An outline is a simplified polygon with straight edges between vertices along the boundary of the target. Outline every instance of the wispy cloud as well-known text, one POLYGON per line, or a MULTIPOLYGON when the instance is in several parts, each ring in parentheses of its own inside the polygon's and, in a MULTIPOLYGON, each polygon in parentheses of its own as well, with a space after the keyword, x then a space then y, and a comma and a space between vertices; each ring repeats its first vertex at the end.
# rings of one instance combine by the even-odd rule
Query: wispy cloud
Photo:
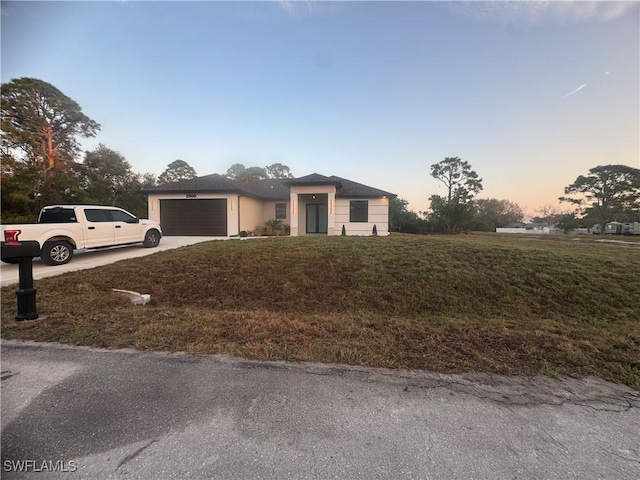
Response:
POLYGON ((634 1, 610 1, 606 0, 590 1, 578 1, 556 0, 554 1, 523 1, 457 2, 450 4, 456 11, 482 19, 512 24, 523 23, 535 24, 542 23, 558 23, 605 22, 613 20, 628 13, 639 10, 639 3, 634 1))
POLYGON ((581 85, 572 91, 565 95, 564 94, 564 98, 571 96, 583 89, 587 86, 587 84, 583 84, 581 85))
POLYGON ((287 13, 291 15, 305 14, 310 13, 314 10, 315 6, 315 2, 304 0, 279 0, 279 4, 282 9, 287 13))

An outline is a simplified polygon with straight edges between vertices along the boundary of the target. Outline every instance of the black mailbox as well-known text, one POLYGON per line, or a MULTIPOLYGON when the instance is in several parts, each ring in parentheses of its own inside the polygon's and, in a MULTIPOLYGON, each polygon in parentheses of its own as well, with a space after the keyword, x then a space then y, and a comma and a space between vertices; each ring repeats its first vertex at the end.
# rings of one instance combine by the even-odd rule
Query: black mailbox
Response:
POLYGON ((8 263, 18 263, 19 267, 19 288, 16 293, 18 305, 18 312, 15 318, 16 321, 37 319, 38 315, 36 309, 36 294, 37 290, 33 288, 33 271, 32 258, 40 255, 40 244, 36 241, 20 241, 14 240, 12 241, 0 242, 0 256, 2 260, 8 263))
POLYGON ((19 259, 25 257, 30 257, 32 258, 40 255, 40 244, 36 241, 8 241, 6 242, 0 242, 1 248, 1 257, 2 261, 6 261, 8 263, 18 263, 19 259))

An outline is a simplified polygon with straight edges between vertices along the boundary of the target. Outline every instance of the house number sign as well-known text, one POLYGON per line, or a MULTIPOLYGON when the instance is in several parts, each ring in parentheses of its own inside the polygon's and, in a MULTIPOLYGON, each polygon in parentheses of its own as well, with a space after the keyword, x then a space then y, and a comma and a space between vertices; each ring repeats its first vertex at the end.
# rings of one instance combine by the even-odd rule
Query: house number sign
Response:
POLYGON ((186 198, 195 198, 198 196, 194 193, 186 193, 186 198))

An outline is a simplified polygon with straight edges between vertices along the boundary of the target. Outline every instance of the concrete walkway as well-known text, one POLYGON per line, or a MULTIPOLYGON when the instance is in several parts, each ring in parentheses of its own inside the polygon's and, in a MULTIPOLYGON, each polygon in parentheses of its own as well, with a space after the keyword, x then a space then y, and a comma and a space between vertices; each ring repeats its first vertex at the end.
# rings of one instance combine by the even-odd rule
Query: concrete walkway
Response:
POLYGON ((509 378, 483 375, 442 375, 330 365, 251 362, 224 357, 115 351, 9 341, 2 341, 2 478, 165 479, 514 479, 638 479, 640 471, 640 392, 594 379, 509 378), (44 466, 59 469, 55 474, 37 473, 44 466), (30 468, 30 473, 15 473, 17 468, 30 468))
MULTIPOLYGON (((40 257, 33 259, 33 271, 35 280, 61 274, 66 272, 86 269, 113 263, 120 260, 144 256, 162 251, 212 240, 227 240, 227 237, 204 237, 182 236, 162 237, 159 247, 153 248, 144 248, 141 244, 100 250, 76 250, 74 256, 68 264, 59 266, 49 266, 40 261, 40 257)), ((6 286, 18 282, 18 265, 0 262, 0 286, 6 286)))

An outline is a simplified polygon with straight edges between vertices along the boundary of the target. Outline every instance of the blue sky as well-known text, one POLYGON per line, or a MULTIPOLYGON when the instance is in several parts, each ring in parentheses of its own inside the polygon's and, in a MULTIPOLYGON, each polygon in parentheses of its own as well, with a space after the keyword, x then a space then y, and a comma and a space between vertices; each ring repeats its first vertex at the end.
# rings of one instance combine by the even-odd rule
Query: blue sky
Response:
POLYGON ((529 213, 546 204, 569 208, 556 202, 564 187, 596 165, 614 163, 640 167, 640 2, 129 2, 2 2, 2 83, 18 77, 36 77, 53 84, 80 104, 84 112, 103 126, 97 137, 82 142, 87 150, 101 143, 121 152, 137 172, 161 173, 175 158, 187 161, 201 175, 225 172, 233 163, 262 166, 278 162, 288 165, 297 177, 311 173, 340 176, 399 194, 415 211, 427 209, 430 194, 443 194, 443 188, 429 175, 430 165, 452 155, 468 161, 485 182, 481 197, 505 198, 520 203, 529 213))

